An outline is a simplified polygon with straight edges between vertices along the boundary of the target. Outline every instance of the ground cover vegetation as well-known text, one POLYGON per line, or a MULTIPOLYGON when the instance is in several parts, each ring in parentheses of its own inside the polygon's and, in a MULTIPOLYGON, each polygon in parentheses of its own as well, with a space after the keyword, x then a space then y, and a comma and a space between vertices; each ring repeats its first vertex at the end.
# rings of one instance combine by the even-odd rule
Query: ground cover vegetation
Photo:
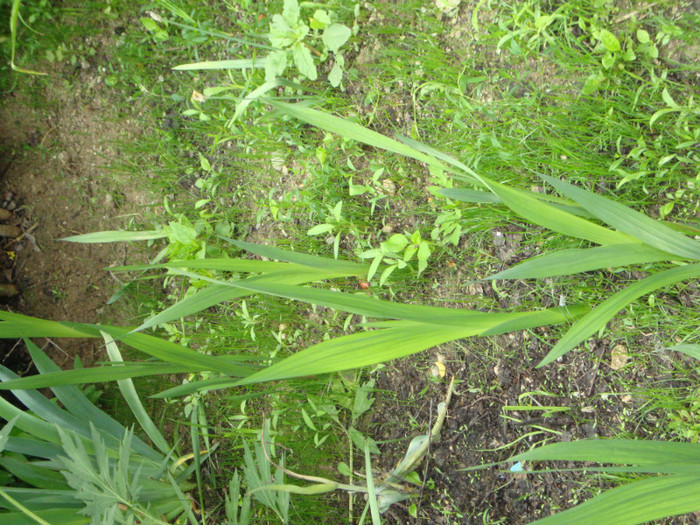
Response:
MULTIPOLYGON (((119 285, 105 298, 114 319, 62 315, 40 320, 26 303, 11 304, 0 315, 0 335, 27 349, 38 373, 21 377, 3 367, 1 388, 17 396, 0 406, 6 424, 0 433, 3 519, 13 523, 350 523, 695 523, 700 506, 698 394, 700 234, 698 67, 700 14, 691 2, 540 1, 284 2, 157 1, 62 5, 13 1, 2 4, 9 31, 2 44, 4 105, 41 111, 65 90, 83 98, 105 97, 116 127, 136 118, 131 137, 114 138, 119 154, 106 156, 88 210, 109 196, 120 213, 95 227, 68 226, 61 250, 130 247, 106 269, 119 285), (36 344, 43 339, 93 341, 101 356, 86 367, 78 360, 61 371, 36 344), (153 198, 148 206, 130 207, 133 186, 153 198)), ((43 140, 22 144, 22 155, 52 155, 62 144, 43 140)))

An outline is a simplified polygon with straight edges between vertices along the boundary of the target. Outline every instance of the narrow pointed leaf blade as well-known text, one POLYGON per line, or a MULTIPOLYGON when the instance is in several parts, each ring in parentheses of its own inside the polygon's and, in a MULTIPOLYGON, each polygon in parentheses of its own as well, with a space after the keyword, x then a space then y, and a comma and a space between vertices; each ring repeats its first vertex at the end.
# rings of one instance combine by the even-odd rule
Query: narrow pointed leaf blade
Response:
POLYGON ((251 286, 262 283, 300 284, 320 280, 346 276, 347 274, 340 271, 336 273, 324 272, 320 269, 305 268, 293 271, 284 270, 227 282, 185 272, 175 272, 194 279, 205 280, 213 283, 215 285, 201 289, 196 293, 178 302, 145 321, 133 331, 138 332, 167 322, 189 316, 226 301, 230 301, 251 295, 251 286))
POLYGON ((205 61, 194 63, 181 64, 172 68, 174 70, 211 70, 234 69, 241 69, 264 68, 265 63, 265 59, 230 59, 232 60, 205 61))
POLYGON ((71 385, 107 382, 124 379, 148 376, 185 373, 204 370, 188 366, 159 363, 132 363, 126 362, 118 365, 107 365, 81 369, 75 369, 45 373, 23 377, 0 383, 0 390, 17 389, 30 389, 49 388, 56 389, 71 385))
POLYGON ((498 334, 507 329, 521 329, 562 322, 568 318, 567 312, 562 309, 553 309, 541 312, 525 312, 521 314, 486 314, 482 317, 476 317, 470 322, 463 320, 461 324, 430 324, 412 321, 396 321, 391 327, 388 322, 383 329, 357 333, 325 341, 305 349, 238 382, 240 385, 334 372, 372 365, 407 356, 449 341, 477 335, 498 334))
MULTIPOLYGON (((131 410, 132 413, 155 446, 165 455, 169 454, 171 448, 166 440, 146 411, 137 393, 134 385, 131 379, 122 379, 117 381, 118 386, 122 396, 131 410)), ((123 362, 122 356, 113 337, 103 332, 101 332, 106 345, 106 349, 109 357, 112 362, 123 362)))
POLYGON ((19 338, 42 337, 59 337, 74 338, 97 337, 99 332, 88 325, 82 325, 76 324, 69 326, 64 323, 36 318, 19 314, 4 311, 0 311, 0 338, 19 338))
POLYGON ((549 176, 541 175, 545 180, 551 184, 560 192, 578 203, 601 220, 617 230, 642 241, 656 248, 686 259, 700 260, 700 242, 684 235, 645 215, 617 202, 549 176))
POLYGON ((500 197, 504 204, 521 217, 533 223, 563 234, 597 243, 602 245, 631 243, 638 242, 636 239, 625 234, 608 229, 544 202, 532 193, 509 187, 484 178, 493 192, 500 197))
POLYGON ((447 171, 452 171, 449 167, 435 158, 407 145, 348 120, 297 104, 292 104, 271 100, 266 101, 281 112, 329 132, 379 148, 415 159, 437 168, 447 171))
POLYGON ((168 234, 160 230, 154 231, 141 231, 137 232, 117 231, 104 231, 67 237, 62 239, 63 241, 79 243, 97 243, 120 242, 128 242, 135 241, 152 240, 166 237, 168 234))
POLYGON ((623 525, 634 525, 672 516, 693 512, 700 510, 700 476, 691 476, 672 475, 668 476, 656 476, 625 484, 605 492, 573 508, 534 522, 530 525, 589 525, 593 523, 623 525))
POLYGON ((437 192, 446 198, 462 202, 479 203, 501 203, 502 201, 497 195, 491 192, 482 191, 463 188, 442 188, 437 192))
POLYGON ((615 244, 585 249, 572 249, 559 251, 532 258, 513 267, 488 277, 489 280, 504 279, 526 279, 543 278, 564 275, 569 275, 606 268, 611 268, 636 264, 640 264, 671 260, 673 255, 640 243, 629 243, 627 244, 615 244))
POLYGON ((607 322, 630 303, 640 297, 657 289, 674 284, 681 281, 700 277, 700 264, 694 264, 674 268, 652 275, 633 284, 606 300, 576 322, 564 336, 537 366, 541 367, 552 362, 572 349, 591 335, 605 326, 607 322))
POLYGON ((191 367, 191 371, 212 370, 236 377, 245 377, 256 369, 245 363, 247 356, 212 356, 204 354, 175 343, 144 334, 130 332, 128 329, 108 326, 100 326, 100 329, 119 341, 160 360, 171 364, 191 367))
POLYGON ((576 441, 555 443, 535 448, 527 452, 512 457, 507 461, 575 461, 635 465, 659 464, 678 465, 695 465, 700 466, 700 444, 661 441, 617 439, 586 439, 576 441))
POLYGON ((312 268, 322 269, 334 274, 338 273, 349 276, 361 276, 367 273, 368 264, 360 264, 352 262, 317 256, 286 250, 280 248, 220 237, 222 239, 242 249, 259 256, 274 259, 312 268))
POLYGON ((700 360, 700 344, 681 344, 671 347, 667 348, 667 350, 671 350, 680 352, 684 353, 689 356, 694 358, 700 360))

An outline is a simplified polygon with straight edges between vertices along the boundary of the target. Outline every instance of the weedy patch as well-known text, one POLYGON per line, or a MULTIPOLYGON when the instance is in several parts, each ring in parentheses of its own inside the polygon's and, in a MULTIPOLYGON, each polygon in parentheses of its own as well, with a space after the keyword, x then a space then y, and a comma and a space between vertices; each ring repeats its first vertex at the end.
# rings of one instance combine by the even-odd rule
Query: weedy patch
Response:
MULTIPOLYGON (((91 40, 46 44, 14 25, 6 53, 21 51, 21 65, 61 64, 66 79, 93 76, 141 113, 146 128, 137 142, 122 141, 122 155, 109 161, 115 180, 128 172, 162 204, 127 225, 65 226, 80 247, 146 245, 151 265, 121 259, 110 271, 120 282, 114 305, 138 297, 136 328, 48 322, 2 313, 6 336, 73 336, 101 341, 99 328, 135 351, 125 361, 6 382, 12 388, 162 376, 154 404, 167 397, 195 436, 220 447, 194 470, 202 519, 244 523, 372 522, 499 523, 516 520, 637 522, 697 510, 692 491, 696 432, 697 334, 698 115, 691 50, 699 38, 694 13, 674 2, 630 8, 611 2, 420 2, 311 5, 294 1, 196 4, 185 1, 156 1, 136 16, 117 1, 102 12, 116 41, 107 55, 91 40), (640 494, 650 505, 625 510, 640 494), (622 467, 592 467, 595 461, 622 467)), ((69 83, 84 98, 101 90, 69 83)), ((76 444, 71 458, 86 460, 76 444)), ((67 174, 80 171, 67 158, 67 174)), ((177 432, 177 419, 161 423, 177 432)))

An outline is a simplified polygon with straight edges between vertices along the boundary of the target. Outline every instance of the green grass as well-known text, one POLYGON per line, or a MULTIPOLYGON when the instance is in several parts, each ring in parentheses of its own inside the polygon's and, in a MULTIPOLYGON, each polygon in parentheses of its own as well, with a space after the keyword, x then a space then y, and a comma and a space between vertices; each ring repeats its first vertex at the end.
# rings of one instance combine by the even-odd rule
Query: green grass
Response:
MULTIPOLYGON (((138 140, 119 144, 122 155, 111 163, 109 174, 114 181, 129 180, 168 200, 170 213, 158 206, 132 222, 133 230, 152 229, 175 219, 193 224, 210 257, 236 253, 213 234, 218 225, 230 237, 268 242, 303 253, 334 255, 326 235, 308 236, 309 228, 328 222, 329 210, 343 201, 339 259, 351 260, 394 234, 418 231, 429 240, 439 214, 451 212, 462 234, 456 246, 436 234, 427 270, 418 277, 415 263, 393 273, 387 284, 379 288, 376 276, 368 294, 401 302, 488 309, 554 307, 564 295, 568 304, 602 302, 612 290, 636 282, 652 265, 523 282, 482 283, 483 293, 469 293, 469 284, 533 255, 586 244, 520 221, 500 205, 459 203, 429 192, 441 182, 422 163, 325 133, 254 102, 241 119, 228 126, 238 95, 262 82, 263 73, 171 71, 172 66, 196 61, 251 57, 251 46, 211 32, 240 36, 265 33, 271 13, 281 12, 281 2, 250 2, 237 9, 219 2, 176 2, 192 20, 171 14, 158 2, 135 12, 118 2, 107 15, 93 6, 72 10, 45 7, 35 12, 40 38, 22 29, 19 41, 22 64, 40 70, 43 63, 69 72, 71 61, 91 56, 106 69, 101 74, 124 118, 136 107, 140 115, 138 140), (168 39, 157 42, 138 19, 152 9, 163 18, 211 33, 158 22, 168 39), (96 27, 123 30, 107 53, 95 48, 96 27), (218 94, 198 102, 191 94, 216 86, 232 87, 230 98, 218 94), (494 231, 503 232, 510 254, 499 258, 494 231), (361 195, 351 195, 350 182, 370 188, 361 195)), ((481 2, 475 20, 467 16, 476 6, 463 7, 458 18, 441 17, 431 3, 415 2, 398 5, 381 2, 360 14, 360 34, 352 39, 346 57, 351 64, 344 92, 330 88, 326 81, 301 82, 305 89, 281 88, 273 95, 307 101, 387 135, 402 134, 449 153, 483 176, 520 188, 545 187, 539 175, 561 176, 654 217, 697 226, 699 113, 692 86, 696 66, 678 56, 678 49, 698 42, 697 14, 686 10, 672 20, 672 3, 661 2, 653 12, 618 20, 627 13, 607 3, 569 2, 481 2), (629 61, 613 53, 614 66, 606 68, 590 24, 613 31, 623 48, 635 48, 636 57, 629 61), (653 59, 641 48, 640 29, 659 40, 659 58, 653 59), (538 33, 537 15, 554 12, 559 16, 538 33), (601 74, 598 89, 586 95, 581 92, 587 80, 601 74)), ((635 373, 605 373, 612 389, 646 397, 645 406, 630 408, 629 420, 618 430, 621 437, 687 438, 688 422, 671 425, 667 418, 648 423, 643 414, 680 413, 692 395, 685 383, 696 379, 696 373, 648 353, 681 341, 697 341, 696 284, 691 282, 639 299, 592 338, 628 347, 635 373), (653 363, 656 376, 680 377, 684 386, 657 387, 642 372, 653 363)), ((248 322, 238 301, 172 324, 160 334, 217 356, 228 354, 234 341, 239 352, 288 357, 325 337, 343 335, 346 316, 320 308, 316 313, 287 299, 247 298, 248 322)), ((279 444, 296 452, 289 460, 292 470, 329 477, 346 453, 342 432, 335 430, 321 448, 311 447, 297 408, 308 395, 324 396, 326 380, 291 383, 273 397, 265 387, 254 387, 243 429, 228 428, 229 417, 240 416, 238 394, 225 391, 206 394, 207 417, 218 438, 232 446, 220 455, 220 466, 241 465, 241 439, 250 439, 262 424, 262 414, 279 413, 279 444)), ((535 365, 565 330, 531 331, 541 348, 507 353, 494 341, 477 348, 478 365, 469 365, 470 387, 489 392, 496 388, 482 377, 502 358, 535 365)), ((144 318, 171 305, 190 286, 173 277, 173 286, 157 294, 149 281, 135 285, 130 300, 140 305, 144 318)), ((327 501, 292 497, 294 522, 308 522, 328 511, 327 501)), ((16 89, 35 97, 45 79, 16 77, 16 89)), ((593 369, 598 358, 585 348, 562 358, 564 367, 581 358, 593 369)), ((361 292, 356 281, 348 278, 340 289, 361 292)), ((458 356, 474 350, 461 342, 454 342, 458 356)), ((67 72, 66 88, 83 89, 67 72)), ((352 13, 339 5, 339 16, 351 21, 352 13)), ((229 481, 218 475, 219 489, 229 481)))

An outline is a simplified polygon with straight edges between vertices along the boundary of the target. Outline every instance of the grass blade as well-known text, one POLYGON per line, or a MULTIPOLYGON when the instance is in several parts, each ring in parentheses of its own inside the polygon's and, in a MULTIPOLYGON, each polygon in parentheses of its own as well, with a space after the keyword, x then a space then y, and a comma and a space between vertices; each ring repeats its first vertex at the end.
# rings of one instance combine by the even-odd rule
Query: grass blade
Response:
MULTIPOLYGON (((131 410, 134 416, 155 446, 165 455, 170 453, 171 448, 163 436, 147 413, 141 402, 131 379, 123 379, 117 381, 118 386, 122 396, 131 410)), ((106 345, 106 350, 111 361, 114 362, 123 362, 122 356, 113 338, 104 332, 101 332, 106 345)))
POLYGON ((212 279, 196 274, 185 272, 173 272, 193 279, 204 280, 214 283, 216 285, 201 289, 196 293, 178 302, 147 320, 134 330, 135 333, 177 319, 184 318, 223 302, 245 297, 255 293, 256 285, 261 286, 265 283, 301 284, 322 279, 327 279, 346 276, 348 274, 332 273, 322 273, 318 270, 305 269, 292 273, 285 271, 271 273, 234 281, 224 281, 212 279))
POLYGON ((87 326, 81 325, 69 326, 63 323, 56 322, 4 311, 0 311, 0 338, 56 337, 77 338, 97 337, 97 331, 87 326))
POLYGON ((531 193, 506 186, 484 178, 491 190, 500 197, 504 204, 521 217, 533 223, 570 236, 587 240, 601 245, 612 244, 623 244, 639 242, 636 238, 603 227, 544 202, 531 193))
POLYGON ((527 452, 512 457, 507 461, 541 461, 546 460, 577 461, 637 465, 657 464, 680 465, 700 465, 700 445, 693 443, 687 443, 641 440, 607 439, 587 439, 578 441, 555 443, 535 448, 527 452))
POLYGON ((693 264, 669 269, 641 280, 612 296, 576 322, 564 336, 536 367, 541 367, 552 362, 572 349, 578 344, 603 327, 610 319, 634 300, 659 288, 671 285, 684 280, 700 277, 700 264, 693 264))
POLYGON ((369 448, 369 444, 365 441, 364 453, 368 500, 373 525, 381 525, 381 521, 373 477, 370 453, 369 448))
POLYGON ((648 522, 670 516, 694 512, 700 509, 700 476, 671 476, 652 477, 626 484, 607 491, 571 509, 531 523, 531 525, 589 525, 593 523, 606 523, 618 525, 632 525, 648 522))
POLYGON ((163 238, 167 237, 167 233, 161 230, 153 231, 140 231, 136 232, 120 231, 104 231, 72 236, 61 239, 63 241, 79 243, 97 243, 120 242, 125 242, 149 240, 163 238))
POLYGON ((238 59, 214 61, 205 61, 194 63, 189 63, 176 66, 171 69, 175 70, 211 70, 234 69, 240 69, 265 68, 265 59, 260 59, 238 59))
POLYGON ((332 133, 351 139, 423 162, 434 168, 450 172, 455 171, 434 157, 426 154, 408 145, 371 130, 349 120, 333 116, 329 114, 297 104, 292 104, 271 100, 265 101, 282 112, 307 123, 332 133))
POLYGON ((462 202, 479 203, 501 203, 502 201, 498 196, 491 192, 488 192, 463 188, 441 188, 436 192, 443 196, 450 199, 462 202))
POLYGON ((700 344, 680 344, 672 347, 667 348, 666 350, 671 350, 680 352, 684 353, 689 356, 700 360, 700 344))
POLYGON ((569 318, 569 314, 565 309, 558 308, 539 312, 525 312, 521 314, 487 314, 471 323, 465 321, 458 325, 430 324, 411 321, 396 321, 391 327, 353 334, 322 342, 307 348, 236 383, 242 385, 341 371, 377 364, 415 353, 449 341, 477 335, 498 334, 514 328, 521 329, 563 322, 569 318))
POLYGON ((572 249, 559 251, 539 256, 528 260, 513 267, 485 278, 489 280, 502 279, 529 279, 568 275, 599 269, 671 260, 673 255, 640 243, 630 243, 628 244, 615 244, 585 249, 572 249))
POLYGON ((274 259, 312 268, 323 269, 333 273, 337 272, 349 276, 364 276, 369 268, 369 264, 360 264, 352 262, 317 256, 301 253, 274 247, 230 239, 225 237, 219 237, 241 249, 259 256, 274 259))
MULTIPOLYGON (((36 346, 31 341, 25 340, 27 347, 40 375, 27 377, 22 379, 42 378, 54 374, 53 379, 49 384, 55 396, 71 414, 84 418, 92 422, 98 428, 121 440, 126 432, 126 428, 103 411, 99 409, 75 386, 66 386, 66 374, 82 372, 78 377, 80 383, 90 382, 85 380, 92 372, 101 371, 106 372, 105 376, 95 380, 95 382, 101 382, 112 381, 121 378, 114 372, 120 372, 122 367, 114 367, 104 370, 100 368, 78 369, 63 371, 36 346)), ((156 452, 135 435, 132 443, 135 451, 156 461, 162 459, 156 452)), ((171 365, 164 365, 160 363, 151 363, 142 375, 150 375, 156 373, 168 373, 163 370, 176 368, 171 365), (158 366, 157 371, 152 368, 158 366)), ((137 377, 132 373, 126 377, 137 377)), ((142 367, 142 363, 136 365, 142 367)))
POLYGON ((548 176, 539 175, 545 180, 551 184, 561 193, 574 200, 594 215, 617 230, 642 241, 656 248, 686 259, 700 260, 700 242, 690 238, 647 216, 628 207, 599 195, 548 176))
MULTIPOLYGON (((487 192, 462 188, 440 188, 437 193, 447 198, 461 202, 484 203, 502 203, 502 199, 496 194, 487 192)), ((573 214, 580 217, 593 218, 595 217, 581 207, 570 201, 562 199, 549 195, 531 192, 538 199, 549 203, 559 209, 573 214)))
MULTIPOLYGON (((249 279, 238 281, 225 282, 207 278, 202 279, 218 284, 245 289, 251 292, 267 294, 297 300, 370 317, 411 320, 416 322, 463 327, 468 324, 483 329, 533 314, 531 312, 509 313, 489 313, 476 311, 406 304, 399 304, 368 297, 362 294, 353 294, 316 288, 281 284, 272 280, 257 280, 249 279), (486 321, 485 325, 478 324, 486 321)), ((196 276, 182 271, 181 274, 190 277, 196 276)))

